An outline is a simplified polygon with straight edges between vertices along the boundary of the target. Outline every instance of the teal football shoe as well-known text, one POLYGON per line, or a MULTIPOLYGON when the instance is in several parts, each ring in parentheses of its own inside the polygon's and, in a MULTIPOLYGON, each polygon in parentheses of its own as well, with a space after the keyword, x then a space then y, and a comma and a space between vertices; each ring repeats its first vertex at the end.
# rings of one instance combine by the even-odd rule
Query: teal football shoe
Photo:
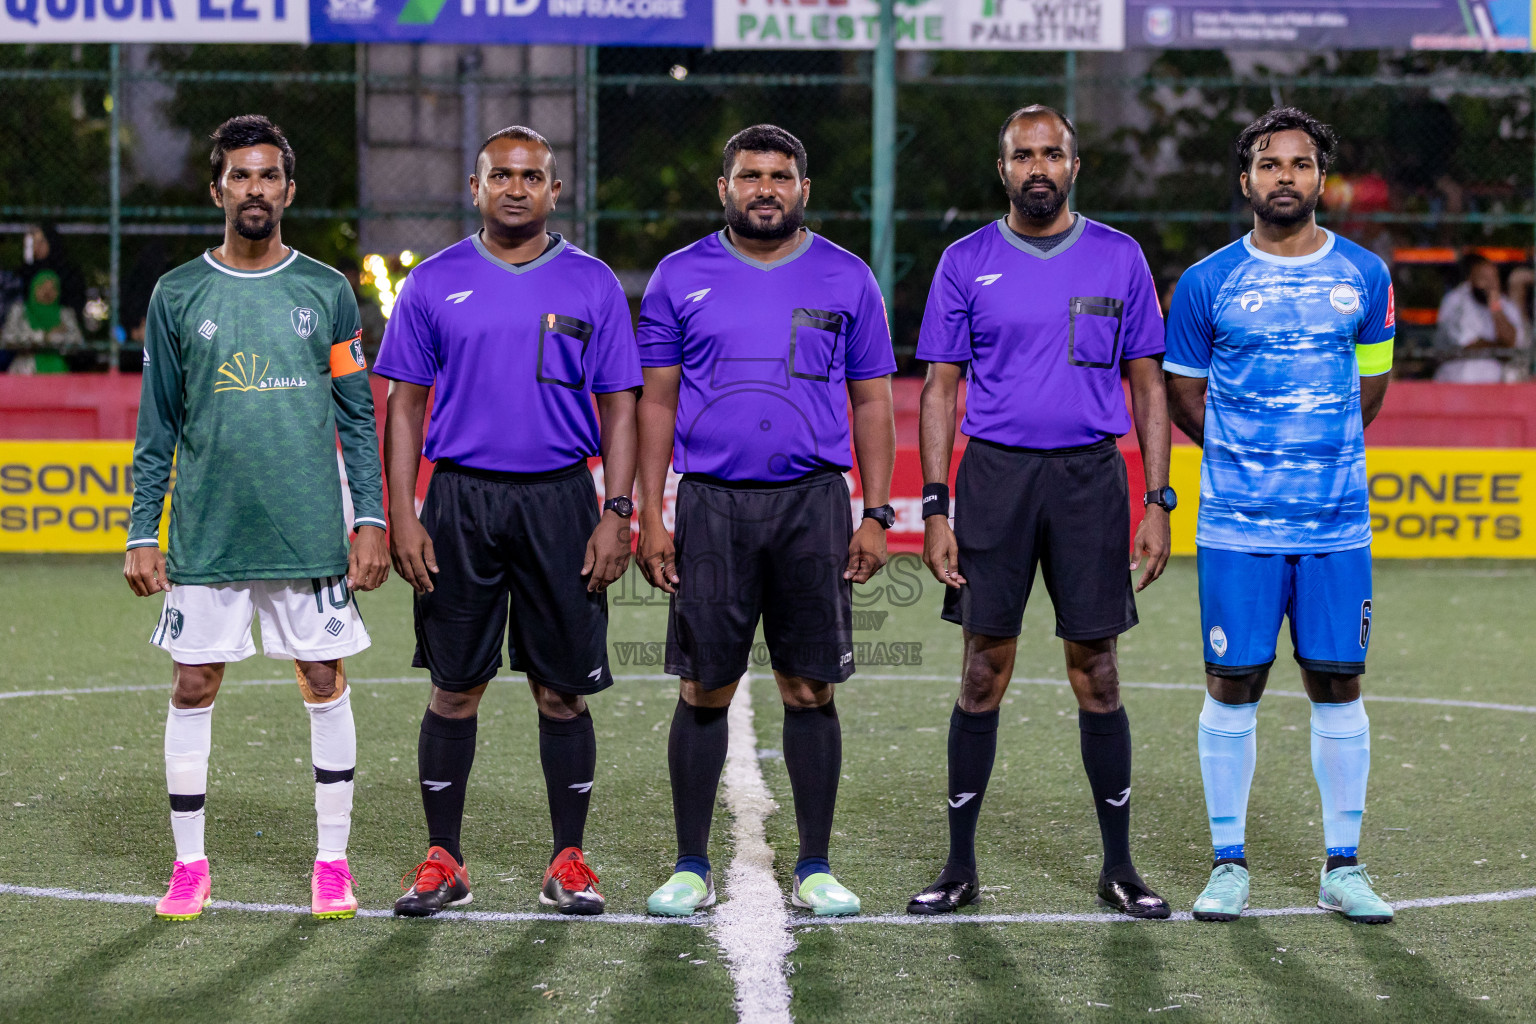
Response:
POLYGON ((1391 906, 1373 892, 1370 879, 1362 863, 1323 871, 1320 883, 1318 906, 1323 909, 1341 913, 1348 921, 1369 924, 1383 924, 1393 921, 1394 912, 1391 906))
POLYGON ((1207 885, 1192 905, 1194 920, 1223 922, 1236 920, 1247 907, 1250 888, 1249 870, 1239 864, 1228 862, 1218 866, 1213 870, 1207 885))
POLYGON ((711 871, 702 878, 694 872, 677 872, 672 875, 667 882, 648 897, 646 910, 653 915, 682 917, 691 915, 701 909, 712 905, 717 901, 711 871))
POLYGON ((816 916, 842 916, 859 914, 861 906, 859 898, 828 873, 818 872, 806 877, 791 894, 791 902, 795 907, 813 910, 816 916))

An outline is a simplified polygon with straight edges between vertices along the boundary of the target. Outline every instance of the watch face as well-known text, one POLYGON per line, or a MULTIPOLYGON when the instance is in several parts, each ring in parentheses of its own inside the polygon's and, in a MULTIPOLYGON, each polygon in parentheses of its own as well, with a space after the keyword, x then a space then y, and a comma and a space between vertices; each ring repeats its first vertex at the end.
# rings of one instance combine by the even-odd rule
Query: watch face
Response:
POLYGON ((889 506, 883 506, 865 510, 865 518, 873 519, 880 523, 885 529, 893 528, 896 518, 894 509, 889 506))
POLYGON ((630 498, 621 496, 610 500, 605 503, 605 510, 610 508, 622 517, 627 518, 631 516, 634 508, 633 502, 630 498))

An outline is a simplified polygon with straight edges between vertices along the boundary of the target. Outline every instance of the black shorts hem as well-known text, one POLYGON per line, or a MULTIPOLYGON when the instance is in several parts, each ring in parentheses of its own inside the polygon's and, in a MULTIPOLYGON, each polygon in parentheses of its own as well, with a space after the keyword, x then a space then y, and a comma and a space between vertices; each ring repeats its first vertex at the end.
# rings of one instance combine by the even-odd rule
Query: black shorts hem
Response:
POLYGON ((1299 655, 1294 655, 1296 662, 1304 669, 1315 672, 1329 674, 1351 676, 1364 674, 1365 668, 1365 662, 1350 662, 1326 661, 1304 658, 1299 655))
POLYGON ((850 664, 845 670, 842 669, 830 676, 816 672, 812 672, 773 663, 770 656, 771 670, 786 675, 805 679, 815 682, 833 685, 845 682, 855 673, 856 667, 850 664))
POLYGON ((665 673, 678 676, 680 680, 691 680, 707 691, 716 690, 739 681, 749 668, 744 666, 742 671, 733 676, 718 678, 698 678, 692 671, 674 663, 667 663, 664 667, 665 673))
POLYGON ((562 683, 535 679, 529 675, 530 680, 538 683, 546 688, 562 694, 573 696, 592 696, 609 688, 615 683, 611 676, 604 681, 600 681, 594 684, 583 683, 570 685, 562 683))
POLYGON ((1139 624, 1139 617, 1134 616, 1122 621, 1119 625, 1105 629, 1083 630, 1073 630, 1065 631, 1058 625, 1055 636, 1062 639, 1077 642, 1102 639, 1119 636, 1133 628, 1139 624))
POLYGON ((941 619, 960 626, 966 631, 972 634, 1002 639, 1016 637, 1022 634, 1022 621, 1011 626, 982 626, 966 620, 959 612, 952 613, 946 609, 941 612, 941 619))
POLYGON ((485 684, 494 679, 500 669, 500 664, 488 674, 476 680, 467 682, 447 681, 440 679, 435 673, 431 675, 431 683, 435 688, 454 693, 463 693, 485 684))
POLYGON ((1272 667, 1275 659, 1271 658, 1268 662, 1245 666, 1226 666, 1206 661, 1205 666, 1207 675, 1223 678, 1238 678, 1267 670, 1272 667))

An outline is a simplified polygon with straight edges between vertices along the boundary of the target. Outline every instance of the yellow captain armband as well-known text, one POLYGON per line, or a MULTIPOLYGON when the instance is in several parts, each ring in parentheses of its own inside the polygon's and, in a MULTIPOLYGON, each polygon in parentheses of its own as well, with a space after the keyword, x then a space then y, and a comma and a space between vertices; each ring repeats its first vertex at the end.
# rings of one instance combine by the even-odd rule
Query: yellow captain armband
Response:
POLYGON ((1355 348, 1359 373, 1362 377, 1379 375, 1389 372, 1392 367, 1394 338, 1389 338, 1381 342, 1372 344, 1358 344, 1355 348))

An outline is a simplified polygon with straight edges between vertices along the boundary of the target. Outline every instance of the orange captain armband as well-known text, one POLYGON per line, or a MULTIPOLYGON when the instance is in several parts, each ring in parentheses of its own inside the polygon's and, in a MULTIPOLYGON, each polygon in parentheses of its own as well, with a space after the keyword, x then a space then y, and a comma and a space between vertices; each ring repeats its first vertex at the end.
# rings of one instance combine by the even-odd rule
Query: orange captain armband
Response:
POLYGON ((332 378, 338 378, 368 369, 362 348, 362 332, 360 328, 349 341, 333 343, 330 353, 330 369, 332 378))

